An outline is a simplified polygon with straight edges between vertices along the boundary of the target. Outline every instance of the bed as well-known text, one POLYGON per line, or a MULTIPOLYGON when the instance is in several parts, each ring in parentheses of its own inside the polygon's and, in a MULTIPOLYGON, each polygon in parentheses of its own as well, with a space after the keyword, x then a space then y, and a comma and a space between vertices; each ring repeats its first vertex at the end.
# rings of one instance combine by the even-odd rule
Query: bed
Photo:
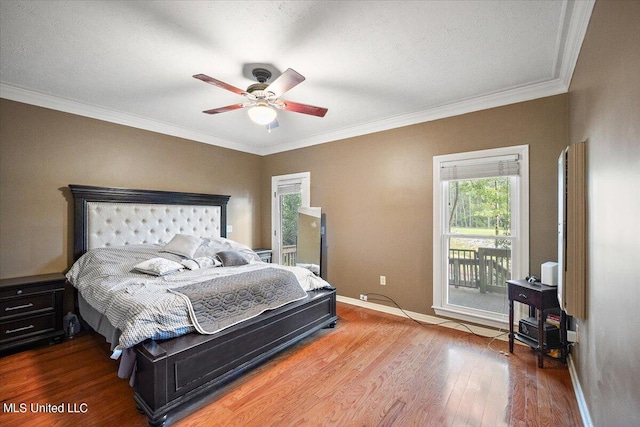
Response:
MULTIPOLYGON (((205 327, 201 334, 194 330, 200 325, 192 311, 188 313, 178 312, 172 305, 183 299, 187 309, 199 305, 185 297, 186 290, 203 285, 196 277, 201 271, 207 281, 221 280, 219 271, 236 268, 225 266, 219 269, 215 267, 178 270, 191 281, 189 285, 175 289, 169 275, 160 277, 150 276, 151 283, 143 287, 152 290, 158 282, 171 288, 162 295, 164 311, 175 314, 178 320, 170 331, 161 328, 147 338, 131 346, 141 338, 130 338, 126 326, 116 327, 112 324, 126 325, 108 318, 104 307, 114 305, 111 300, 102 307, 91 305, 95 297, 86 283, 76 285, 82 290, 76 292, 77 309, 82 320, 112 343, 115 358, 122 352, 120 371, 131 375, 135 401, 139 410, 147 415, 150 426, 159 426, 195 408, 227 383, 276 354, 323 328, 334 327, 337 321, 335 289, 320 279, 307 279, 298 271, 293 271, 303 292, 291 290, 290 302, 280 303, 241 322, 231 322, 219 329, 205 327), (193 325, 180 327, 185 315, 194 320, 193 325)), ((205 242, 198 250, 219 250, 221 245, 234 245, 226 247, 231 254, 241 254, 250 261, 237 269, 247 276, 234 276, 236 282, 261 274, 278 274, 291 280, 292 273, 282 272, 280 267, 252 260, 247 247, 226 239, 226 224, 228 196, 192 193, 140 190, 70 185, 74 200, 74 263, 67 276, 75 278, 80 263, 86 263, 95 253, 105 253, 107 258, 119 253, 127 254, 131 251, 160 251, 181 236, 192 236, 205 242)), ((93 275, 113 278, 109 271, 93 275)), ((171 253, 163 258, 176 257, 171 253)))

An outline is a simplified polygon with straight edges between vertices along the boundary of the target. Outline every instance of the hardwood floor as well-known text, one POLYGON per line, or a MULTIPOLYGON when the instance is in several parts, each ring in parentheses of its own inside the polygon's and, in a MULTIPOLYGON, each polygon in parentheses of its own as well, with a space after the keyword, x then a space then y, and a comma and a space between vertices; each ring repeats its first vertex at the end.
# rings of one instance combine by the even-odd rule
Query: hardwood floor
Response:
MULTIPOLYGON (((218 392, 196 412, 174 422, 176 426, 538 426, 582 426, 581 419, 567 368, 555 360, 545 357, 545 369, 537 368, 535 354, 527 347, 516 345, 515 354, 508 356, 499 353, 509 351, 507 342, 488 339, 438 326, 421 326, 410 320, 340 303, 338 307, 339 322, 335 329, 321 331, 233 382, 218 392)), ((61 344, 29 350, 0 358, 0 398, 3 406, 0 416, 1 426, 45 425, 74 426, 145 426, 147 418, 136 411, 131 387, 116 376, 117 362, 109 359, 109 351, 102 338, 94 333, 86 333, 61 344), (64 413, 32 412, 31 404, 63 406, 64 413), (25 413, 8 413, 7 408, 12 402, 18 412, 25 403, 25 413)))

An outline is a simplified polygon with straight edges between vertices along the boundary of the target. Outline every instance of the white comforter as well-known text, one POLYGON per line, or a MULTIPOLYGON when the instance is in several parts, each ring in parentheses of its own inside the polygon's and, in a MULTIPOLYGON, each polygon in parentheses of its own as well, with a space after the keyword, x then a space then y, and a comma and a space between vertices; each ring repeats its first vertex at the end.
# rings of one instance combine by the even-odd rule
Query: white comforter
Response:
POLYGON ((89 304, 105 316, 113 326, 122 332, 112 357, 117 358, 123 350, 147 339, 166 339, 196 331, 189 317, 187 305, 183 299, 167 290, 174 288, 219 277, 261 268, 283 268, 292 271, 296 276, 302 288, 306 291, 330 286, 327 282, 311 273, 309 270, 297 267, 286 267, 261 262, 255 254, 240 247, 228 247, 223 249, 241 249, 250 261, 247 265, 228 267, 211 267, 191 271, 187 269, 165 276, 159 277, 133 271, 134 266, 142 261, 157 257, 163 257, 180 263, 181 257, 159 251, 163 247, 159 245, 132 245, 128 246, 94 249, 83 255, 72 267, 67 274, 68 281, 74 285, 89 304))

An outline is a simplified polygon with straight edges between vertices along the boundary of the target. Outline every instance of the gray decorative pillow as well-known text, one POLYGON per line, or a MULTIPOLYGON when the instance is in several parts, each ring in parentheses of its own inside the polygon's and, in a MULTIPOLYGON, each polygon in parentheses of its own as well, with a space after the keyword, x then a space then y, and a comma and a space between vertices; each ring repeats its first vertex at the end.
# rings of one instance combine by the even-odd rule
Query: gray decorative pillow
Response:
POLYGON ((224 267, 233 266, 237 266, 242 265, 249 264, 248 260, 239 252, 235 251, 219 251, 216 255, 221 262, 224 267))
POLYGON ((200 246, 203 240, 190 235, 178 234, 173 237, 171 241, 166 244, 159 252, 166 252, 178 255, 189 258, 193 258, 195 253, 200 246))
POLYGON ((162 276, 176 272, 181 270, 185 267, 181 264, 164 258, 157 257, 159 258, 153 258, 142 262, 138 264, 133 269, 146 274, 158 276, 162 276))

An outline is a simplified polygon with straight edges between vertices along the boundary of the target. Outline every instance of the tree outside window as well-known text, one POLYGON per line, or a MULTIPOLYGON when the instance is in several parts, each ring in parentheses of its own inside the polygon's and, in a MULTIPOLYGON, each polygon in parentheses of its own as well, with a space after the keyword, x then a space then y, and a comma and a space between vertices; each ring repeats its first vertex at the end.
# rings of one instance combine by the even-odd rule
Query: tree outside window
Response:
POLYGON ((300 193, 295 193, 291 194, 286 194, 281 196, 282 228, 282 246, 293 246, 297 244, 298 224, 298 210, 302 205, 302 198, 300 193))

